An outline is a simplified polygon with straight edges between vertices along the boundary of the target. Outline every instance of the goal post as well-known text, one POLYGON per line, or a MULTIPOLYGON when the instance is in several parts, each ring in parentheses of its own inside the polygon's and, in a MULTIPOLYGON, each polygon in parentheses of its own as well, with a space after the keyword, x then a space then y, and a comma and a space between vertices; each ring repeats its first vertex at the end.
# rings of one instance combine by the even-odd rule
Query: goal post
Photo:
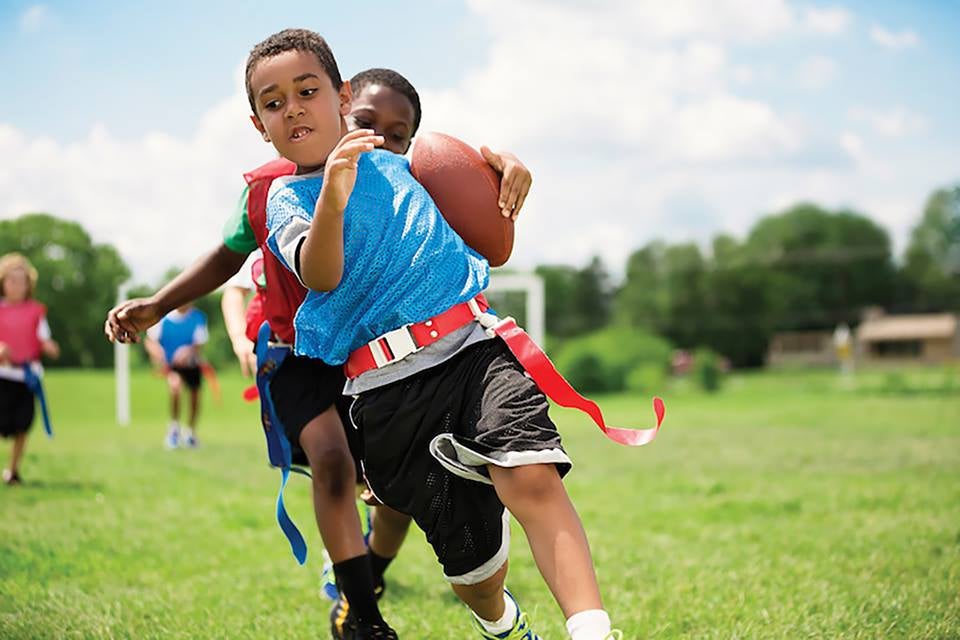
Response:
MULTIPOLYGON (((115 400, 116 421, 119 426, 128 426, 131 420, 130 405, 130 345, 114 342, 115 400)), ((117 293, 117 304, 125 300, 130 286, 126 283, 119 285, 117 293)))
POLYGON ((537 344, 544 348, 545 328, 545 293, 543 279, 533 272, 523 272, 503 273, 491 272, 490 277, 490 282, 486 292, 491 304, 499 313, 502 317, 519 311, 512 311, 508 302, 497 300, 505 294, 518 293, 524 294, 522 323, 526 331, 537 344))

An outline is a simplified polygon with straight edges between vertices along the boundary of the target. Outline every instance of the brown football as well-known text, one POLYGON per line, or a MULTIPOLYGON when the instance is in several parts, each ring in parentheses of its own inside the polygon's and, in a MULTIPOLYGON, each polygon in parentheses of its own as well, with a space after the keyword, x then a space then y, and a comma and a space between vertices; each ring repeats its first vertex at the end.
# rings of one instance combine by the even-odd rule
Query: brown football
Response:
POLYGON ((486 258, 491 266, 500 266, 506 263, 512 252, 514 237, 514 222, 503 216, 498 205, 500 178, 476 149, 451 136, 434 132, 418 134, 411 158, 411 173, 426 188, 446 220, 468 245, 486 258))

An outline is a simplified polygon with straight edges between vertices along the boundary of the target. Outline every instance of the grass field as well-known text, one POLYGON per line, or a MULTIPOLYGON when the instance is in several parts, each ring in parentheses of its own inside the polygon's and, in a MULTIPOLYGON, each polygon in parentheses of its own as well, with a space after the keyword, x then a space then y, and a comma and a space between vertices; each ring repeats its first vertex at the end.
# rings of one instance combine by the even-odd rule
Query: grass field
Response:
MULTIPOLYGON (((720 395, 706 396, 680 385, 666 391, 667 420, 658 441, 638 451, 609 444, 581 415, 568 411, 553 412, 576 466, 566 482, 588 529, 607 607, 627 638, 960 638, 960 393, 941 388, 942 371, 860 377, 854 389, 827 372, 750 375, 731 378, 720 395)), ((224 401, 216 407, 207 395, 199 451, 164 451, 165 399, 161 381, 144 373, 134 375, 133 425, 122 429, 113 423, 112 378, 107 372, 53 372, 47 380, 57 435, 49 442, 36 427, 22 471, 28 485, 11 489, 0 486, 0 638, 327 638, 327 603, 317 598, 321 543, 312 522, 307 483, 294 478, 288 492, 288 509, 308 538, 310 554, 306 567, 297 566, 272 516, 278 473, 268 468, 255 407, 238 401, 242 379, 223 374, 224 401)), ((474 638, 467 613, 454 599, 421 535, 415 531, 390 571, 384 613, 405 639, 474 638)), ((521 531, 515 525, 509 581, 544 640, 564 639, 563 619, 535 569, 521 531)), ((614 424, 645 426, 652 420, 648 401, 619 396, 601 399, 614 424)))

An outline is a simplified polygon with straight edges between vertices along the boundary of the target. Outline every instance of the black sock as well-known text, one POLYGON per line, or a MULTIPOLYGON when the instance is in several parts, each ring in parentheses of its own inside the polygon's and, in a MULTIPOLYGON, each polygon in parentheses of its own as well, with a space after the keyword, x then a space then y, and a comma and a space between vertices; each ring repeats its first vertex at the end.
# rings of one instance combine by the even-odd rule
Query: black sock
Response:
POLYGON ((371 549, 368 549, 371 565, 374 583, 375 585, 379 585, 383 583, 383 577, 386 570, 394 558, 389 558, 381 556, 376 553, 371 549))
POLYGON ((351 611, 358 622, 369 624, 384 622, 374 595, 374 582, 368 555, 364 554, 335 564, 333 566, 337 584, 341 592, 349 604, 351 611))

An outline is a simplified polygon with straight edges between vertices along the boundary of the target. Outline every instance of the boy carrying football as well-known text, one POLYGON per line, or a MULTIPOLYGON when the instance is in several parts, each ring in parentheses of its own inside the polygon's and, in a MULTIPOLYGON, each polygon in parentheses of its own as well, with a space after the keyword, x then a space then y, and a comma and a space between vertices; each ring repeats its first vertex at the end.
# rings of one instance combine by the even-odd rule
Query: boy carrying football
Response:
POLYGON ((585 533, 560 479, 571 465, 547 411, 547 400, 502 342, 487 335, 482 292, 488 282, 488 264, 450 229, 400 157, 374 149, 385 141, 370 130, 346 131, 351 99, 350 84, 341 82, 333 56, 323 39, 308 30, 286 30, 255 46, 248 60, 246 82, 256 127, 281 155, 297 164, 297 175, 274 181, 268 203, 269 248, 310 289, 295 319, 297 353, 332 363, 345 363, 352 376, 344 391, 356 397, 349 415, 364 435, 366 479, 381 501, 412 516, 426 534, 455 592, 473 611, 483 638, 535 638, 524 614, 504 586, 509 533, 507 508, 523 526, 538 566, 567 620, 567 628, 574 640, 616 637, 603 610, 585 533), (369 358, 370 342, 428 326, 432 340, 408 353, 369 358))

